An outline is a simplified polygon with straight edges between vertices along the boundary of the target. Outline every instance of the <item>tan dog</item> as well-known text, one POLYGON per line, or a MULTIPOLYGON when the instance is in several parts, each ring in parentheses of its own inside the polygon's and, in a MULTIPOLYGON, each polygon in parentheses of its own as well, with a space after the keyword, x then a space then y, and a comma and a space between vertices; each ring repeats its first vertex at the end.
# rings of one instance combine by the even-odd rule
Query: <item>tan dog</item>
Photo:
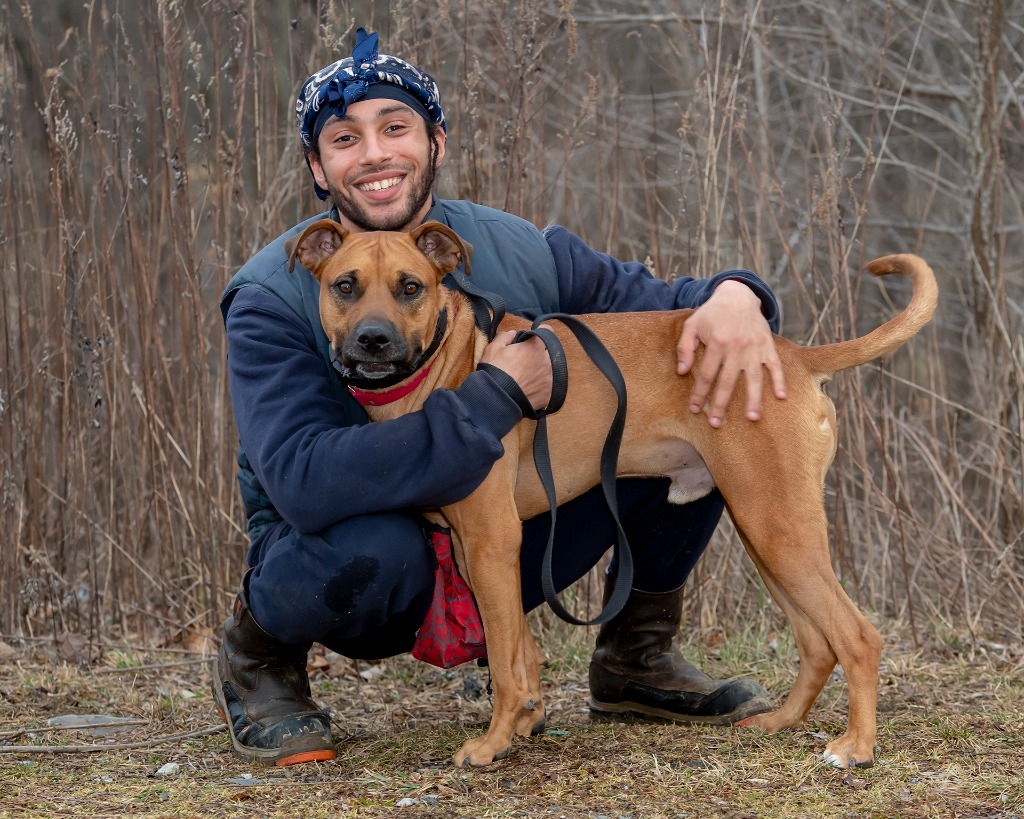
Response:
MULTIPOLYGON (((867 267, 876 275, 900 273, 911 277, 914 295, 905 311, 861 339, 805 349, 777 336, 789 397, 781 402, 766 388, 761 421, 745 421, 743 388, 736 390, 729 408, 730 423, 717 430, 687 408, 694 375, 676 376, 675 346, 690 310, 584 316, 616 359, 626 379, 629 403, 618 468, 619 476, 669 476, 671 502, 687 503, 719 487, 744 545, 771 594, 789 618, 801 661, 795 685, 780 709, 745 719, 742 724, 774 731, 802 723, 838 660, 850 685, 848 731, 825 746, 824 759, 841 768, 872 765, 876 732, 876 694, 881 638, 842 590, 830 563, 822 483, 837 446, 835 408, 821 387, 833 372, 861 364, 898 348, 931 319, 938 291, 931 268, 915 255, 896 255, 874 261, 867 267)), ((339 360, 358 377, 407 374, 406 384, 420 377, 409 368, 434 337, 443 308, 450 318, 428 373, 405 398, 368 410, 372 420, 388 420, 420 408, 432 389, 457 387, 476 367, 486 343, 463 296, 439 284, 471 251, 448 227, 432 221, 409 233, 347 233, 334 221, 319 220, 290 242, 287 250, 319 280, 322 324, 339 360)), ((451 527, 459 568, 474 592, 484 625, 495 700, 488 734, 466 741, 455 757, 456 764, 484 765, 507 755, 513 735, 528 736, 544 722, 539 672, 541 657, 523 613, 520 594, 521 522, 549 508, 531 456, 536 421, 522 420, 503 441, 505 453, 479 488, 463 501, 442 509, 438 521, 451 527)), ((550 451, 560 504, 599 484, 599 455, 616 403, 612 390, 564 327, 556 326, 569 362, 569 386, 564 408, 548 417, 550 451)), ((507 316, 500 329, 525 329, 529 322, 507 316)))

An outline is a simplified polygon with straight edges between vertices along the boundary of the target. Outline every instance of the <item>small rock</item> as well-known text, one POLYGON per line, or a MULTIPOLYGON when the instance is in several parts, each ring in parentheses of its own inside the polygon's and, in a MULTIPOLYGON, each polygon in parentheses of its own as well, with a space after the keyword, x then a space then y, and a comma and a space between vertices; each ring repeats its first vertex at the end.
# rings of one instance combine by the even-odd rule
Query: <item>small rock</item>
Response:
POLYGON ((418 800, 409 797, 405 797, 397 801, 396 806, 401 808, 414 806, 418 804, 418 800))
POLYGON ((175 762, 169 762, 160 767, 155 773, 154 775, 158 777, 167 777, 177 775, 180 770, 180 765, 175 762))
POLYGON ((440 797, 435 794, 429 794, 422 797, 421 802, 426 805, 433 806, 437 806, 440 802, 440 797))
POLYGON ((5 642, 0 641, 0 662, 11 662, 17 655, 17 650, 5 642))
POLYGON ((463 684, 463 695, 470 700, 477 700, 483 695, 484 688, 480 680, 477 676, 473 675, 465 678, 463 684))
POLYGON ((226 780, 227 784, 239 786, 249 786, 273 784, 281 783, 287 781, 287 777, 269 777, 257 778, 250 774, 244 774, 238 777, 233 777, 226 780))

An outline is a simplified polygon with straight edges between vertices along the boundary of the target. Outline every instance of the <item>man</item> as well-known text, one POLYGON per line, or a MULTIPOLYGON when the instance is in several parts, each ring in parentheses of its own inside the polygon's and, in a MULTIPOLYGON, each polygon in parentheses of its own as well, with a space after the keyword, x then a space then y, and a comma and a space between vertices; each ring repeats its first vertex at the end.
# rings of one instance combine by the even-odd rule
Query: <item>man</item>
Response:
MULTIPOLYGON (((239 474, 251 543, 248 566, 217 662, 213 689, 239 756, 281 765, 335 756, 328 717, 312 701, 304 662, 314 640, 348 657, 374 659, 409 651, 432 601, 435 562, 417 510, 453 503, 475 490, 502 452, 501 440, 522 417, 517 405, 486 372, 475 372, 457 389, 435 391, 420 411, 386 422, 370 425, 334 370, 318 312, 318 284, 300 267, 290 274, 284 243, 312 220, 294 227, 255 255, 229 282, 221 303, 227 332, 231 391, 240 439, 239 474)), ((309 77, 298 96, 297 119, 316 194, 334 205, 328 214, 350 231, 410 230, 427 220, 443 221, 474 246, 473 279, 478 287, 500 293, 519 314, 697 308, 678 343, 679 373, 688 372, 699 344, 706 348, 689 408, 719 427, 734 386, 743 377, 747 390, 746 416, 758 420, 764 366, 780 399, 785 390, 769 327, 777 324, 777 306, 768 288, 749 271, 729 271, 704 281, 683 279, 670 286, 636 263, 625 264, 593 250, 562 227, 539 230, 519 218, 466 202, 440 200, 432 194, 435 175, 445 153, 445 120, 433 78, 406 62, 377 52, 377 35, 359 30, 353 55, 309 77)), ((764 690, 754 680, 715 681, 682 658, 675 646, 682 606, 681 586, 710 539, 724 506, 718 492, 684 507, 667 504, 667 480, 619 480, 619 508, 634 551, 635 586, 623 613, 600 629, 590 671, 591 705, 595 711, 644 713, 725 725, 769 708, 764 690)), ((598 488, 560 507, 554 574, 559 590, 583 576, 615 541, 613 524, 598 488)), ((485 348, 484 360, 510 374, 538 409, 551 395, 551 363, 538 339, 514 345, 506 332, 485 348)), ((547 515, 525 522, 522 556, 523 602, 527 610, 541 603, 540 567, 547 531, 547 515)))

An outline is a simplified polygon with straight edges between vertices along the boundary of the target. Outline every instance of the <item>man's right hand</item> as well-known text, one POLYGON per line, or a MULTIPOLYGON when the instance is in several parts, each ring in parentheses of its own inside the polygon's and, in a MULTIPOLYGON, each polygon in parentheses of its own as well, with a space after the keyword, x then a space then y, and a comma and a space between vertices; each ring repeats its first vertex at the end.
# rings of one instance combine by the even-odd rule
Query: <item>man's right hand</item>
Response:
POLYGON ((501 369, 516 381, 533 407, 538 410, 544 408, 550 401, 552 386, 552 373, 550 359, 546 348, 541 340, 535 336, 516 344, 511 343, 516 331, 500 331, 485 348, 481 361, 501 369))

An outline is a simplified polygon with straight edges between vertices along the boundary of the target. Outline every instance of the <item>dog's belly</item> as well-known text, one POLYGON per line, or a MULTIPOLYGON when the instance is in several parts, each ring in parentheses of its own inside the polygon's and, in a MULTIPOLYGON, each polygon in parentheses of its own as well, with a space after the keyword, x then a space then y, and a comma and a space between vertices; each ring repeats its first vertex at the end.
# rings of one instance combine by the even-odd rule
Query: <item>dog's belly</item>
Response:
MULTIPOLYGON (((623 442, 616 474, 620 477, 668 477, 671 481, 668 496, 669 503, 684 504, 706 496, 716 485, 702 457, 688 441, 674 435, 664 436, 657 434, 658 423, 647 427, 650 437, 627 435, 623 442)), ((600 455, 596 450, 574 458, 557 456, 564 443, 552 441, 555 485, 559 505, 572 500, 600 483, 599 463, 600 455)), ((519 462, 519 477, 515 491, 515 501, 521 519, 525 520, 547 510, 549 506, 536 472, 532 457, 527 456, 519 462)))
POLYGON ((716 485, 702 457, 689 442, 679 439, 663 440, 631 446, 620 460, 618 474, 622 477, 669 477, 671 481, 668 497, 669 503, 684 504, 705 497, 716 485))

